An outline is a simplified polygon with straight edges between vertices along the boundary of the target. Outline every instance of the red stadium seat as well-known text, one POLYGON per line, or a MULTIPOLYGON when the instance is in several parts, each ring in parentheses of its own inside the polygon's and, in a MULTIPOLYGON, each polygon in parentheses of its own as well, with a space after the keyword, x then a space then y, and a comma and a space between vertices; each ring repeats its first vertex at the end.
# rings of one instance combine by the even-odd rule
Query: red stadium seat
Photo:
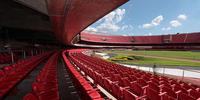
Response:
POLYGON ((147 87, 146 89, 146 93, 147 97, 145 97, 149 100, 161 100, 161 96, 165 95, 163 94, 160 95, 159 92, 157 92, 152 89, 147 87))
POLYGON ((0 70, 0 78, 2 78, 5 74, 3 70, 0 70))
POLYGON ((130 75, 128 76, 130 81, 133 82, 137 80, 137 76, 136 78, 134 75, 130 75))
POLYGON ((35 56, 29 58, 16 63, 14 66, 7 66, 3 68, 5 73, 4 77, 1 77, 0 82, 1 83, 0 86, 0 98, 3 98, 14 86, 15 88, 15 85, 27 76, 29 72, 31 72, 36 66, 47 58, 52 52, 48 52, 46 53, 45 53, 35 56))
POLYGON ((145 87, 141 87, 138 83, 134 82, 135 83, 131 83, 130 91, 137 95, 137 96, 141 96, 145 93, 144 92, 145 87))
MULTIPOLYGON (((32 84, 32 90, 34 91, 32 91, 39 100, 59 100, 58 86, 57 77, 57 72, 56 68, 58 57, 58 53, 54 53, 54 55, 50 57, 50 59, 48 61, 45 65, 43 69, 42 69, 37 77, 37 81, 32 84)), ((26 100, 25 96, 24 99, 26 100)))
POLYGON ((167 94, 168 95, 174 98, 177 98, 177 95, 171 88, 164 86, 161 87, 161 92, 166 92, 167 94))
POLYGON ((198 92, 192 89, 188 90, 190 96, 194 98, 195 99, 196 99, 200 98, 200 92, 198 92))
POLYGON ((146 81, 141 78, 140 79, 136 79, 138 80, 136 81, 139 85, 143 87, 143 86, 147 86, 148 85, 146 81))
POLYGON ((187 90, 191 89, 195 89, 195 88, 185 83, 183 83, 182 85, 181 83, 181 87, 187 90))
MULTIPOLYGON (((87 100, 102 100, 104 99, 100 97, 102 96, 96 91, 97 90, 93 88, 83 76, 81 76, 81 74, 74 68, 74 64, 73 66, 72 64, 65 55, 66 51, 65 50, 62 54, 64 60, 67 66, 65 67, 68 67, 70 71, 71 75, 72 73, 73 80, 74 82, 81 94, 80 94, 82 98, 82 99, 87 100)), ((103 80, 105 81, 99 81, 105 77, 101 76, 101 74, 95 73, 93 73, 95 72, 91 70, 93 69, 89 69, 85 68, 80 64, 78 64, 80 68, 85 70, 86 73, 90 75, 90 77, 93 76, 93 77, 95 76, 98 78, 94 79, 98 81, 97 83, 103 83, 107 84, 104 86, 109 86, 109 82, 110 83, 108 79, 103 80)), ((78 63, 78 60, 74 61, 78 63)))
POLYGON ((152 88, 153 89, 158 92, 160 91, 160 90, 159 86, 155 84, 155 83, 150 81, 149 83, 148 81, 148 87, 152 88))
POLYGON ((120 100, 121 100, 122 96, 123 88, 122 88, 119 86, 117 86, 119 85, 114 83, 112 86, 112 93, 114 96, 115 97, 120 100))
POLYGON ((39 100, 34 94, 30 93, 29 93, 23 97, 23 100, 39 100))
POLYGON ((173 87, 173 91, 177 92, 178 91, 182 91, 182 92, 187 94, 188 93, 186 89, 183 88, 179 85, 175 85, 175 84, 171 87, 173 87))
POLYGON ((179 91, 177 100, 197 100, 193 98, 192 97, 182 92, 180 92, 179 91))
MULTIPOLYGON (((140 98, 140 99, 155 100, 175 100, 178 98, 178 94, 179 92, 184 93, 188 96, 189 96, 193 97, 191 95, 187 95, 189 93, 188 89, 197 89, 198 91, 198 87, 194 88, 194 86, 188 85, 183 82, 171 79, 164 76, 156 75, 146 72, 132 68, 129 68, 122 65, 114 64, 115 63, 105 61, 105 60, 90 56, 86 55, 81 52, 85 50, 69 50, 69 58, 71 58, 71 61, 75 64, 74 66, 70 65, 70 69, 74 69, 78 66, 82 72, 83 70, 86 76, 87 75, 94 79, 94 83, 98 84, 99 85, 105 89, 115 97, 119 100, 132 100, 140 98)), ((77 74, 79 73, 74 70, 77 74)))
POLYGON ((138 96, 131 92, 126 89, 124 89, 123 94, 123 99, 121 100, 137 100, 144 99, 144 96, 138 96))
POLYGON ((112 84, 114 83, 107 78, 104 78, 103 81, 103 86, 106 87, 107 91, 111 92, 112 90, 112 84))

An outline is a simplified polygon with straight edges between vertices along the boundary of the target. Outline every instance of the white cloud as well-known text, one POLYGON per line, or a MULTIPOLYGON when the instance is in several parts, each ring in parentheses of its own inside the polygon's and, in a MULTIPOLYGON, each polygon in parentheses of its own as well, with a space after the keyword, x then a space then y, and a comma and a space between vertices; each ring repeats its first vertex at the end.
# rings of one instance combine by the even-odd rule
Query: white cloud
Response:
POLYGON ((97 25, 97 30, 101 32, 105 32, 114 31, 115 32, 119 30, 120 28, 118 25, 110 23, 104 23, 100 24, 98 27, 97 25))
POLYGON ((167 31, 171 30, 171 27, 164 27, 163 26, 162 31, 167 31))
POLYGON ((154 34, 150 33, 147 33, 143 35, 147 36, 152 36, 154 34))
POLYGON ((131 25, 123 25, 121 28, 121 30, 125 30, 128 29, 132 30, 133 28, 133 26, 131 25))
POLYGON ((152 36, 152 33, 147 34, 150 36, 152 36))
POLYGON ((188 18, 187 17, 185 14, 181 14, 179 15, 178 15, 176 19, 169 22, 170 26, 169 27, 165 27, 161 29, 164 31, 168 31, 172 29, 172 28, 176 28, 182 25, 183 21, 184 21, 188 18))
POLYGON ((88 27, 84 30, 88 31, 97 32, 97 29, 93 27, 88 27))
POLYGON ((149 29, 153 27, 153 25, 151 24, 143 24, 142 28, 143 27, 145 29, 149 29))
POLYGON ((156 17, 150 22, 152 23, 147 23, 142 25, 143 28, 145 29, 149 29, 154 27, 160 25, 160 24, 164 19, 162 15, 160 15, 156 17))
POLYGON ((178 27, 182 25, 178 20, 172 20, 171 22, 170 20, 170 25, 173 27, 178 27))
POLYGON ((93 27, 94 28, 90 27, 86 28, 86 30, 92 30, 94 31, 107 33, 110 32, 115 32, 121 29, 122 30, 129 29, 127 28, 132 28, 134 27, 130 25, 126 25, 120 26, 119 24, 123 19, 126 12, 126 10, 124 9, 115 9, 117 10, 113 11, 107 15, 102 18, 97 22, 98 24, 95 28, 93 27))
POLYGON ((158 16, 152 20, 151 24, 153 24, 155 26, 159 25, 163 19, 164 19, 162 15, 158 16))
POLYGON ((125 14, 125 9, 117 9, 116 12, 116 21, 117 23, 121 21, 123 18, 125 14))
POLYGON ((122 34, 122 36, 129 36, 126 34, 122 34))
POLYGON ((120 28, 123 30, 128 29, 128 25, 125 25, 120 28))
POLYGON ((187 18, 188 17, 184 14, 181 14, 176 18, 182 21, 186 20, 187 18))

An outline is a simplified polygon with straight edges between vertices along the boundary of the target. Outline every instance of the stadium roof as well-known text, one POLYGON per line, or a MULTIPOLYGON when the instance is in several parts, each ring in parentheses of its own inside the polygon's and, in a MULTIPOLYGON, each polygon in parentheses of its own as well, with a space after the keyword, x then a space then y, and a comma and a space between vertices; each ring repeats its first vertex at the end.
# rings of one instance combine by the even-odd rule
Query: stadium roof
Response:
POLYGON ((115 9, 121 5, 128 1, 129 0, 97 0, 93 1, 89 0, 1 0, 0 3, 0 12, 2 13, 0 17, 0 27, 4 27, 13 28, 28 29, 36 31, 38 30, 41 31, 45 31, 54 32, 58 40, 63 43, 68 45, 72 45, 72 41, 76 36, 79 33, 91 24, 115 9))

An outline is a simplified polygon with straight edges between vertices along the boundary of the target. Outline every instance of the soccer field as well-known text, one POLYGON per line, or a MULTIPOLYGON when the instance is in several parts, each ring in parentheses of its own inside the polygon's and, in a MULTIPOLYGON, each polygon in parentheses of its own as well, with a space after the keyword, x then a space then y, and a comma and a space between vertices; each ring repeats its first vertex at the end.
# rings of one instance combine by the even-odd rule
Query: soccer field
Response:
POLYGON ((148 65, 152 65, 156 64, 159 65, 176 66, 191 66, 200 67, 200 52, 184 51, 140 51, 122 50, 108 50, 103 52, 106 53, 110 55, 115 55, 110 58, 107 60, 111 61, 128 64, 133 64, 148 65))

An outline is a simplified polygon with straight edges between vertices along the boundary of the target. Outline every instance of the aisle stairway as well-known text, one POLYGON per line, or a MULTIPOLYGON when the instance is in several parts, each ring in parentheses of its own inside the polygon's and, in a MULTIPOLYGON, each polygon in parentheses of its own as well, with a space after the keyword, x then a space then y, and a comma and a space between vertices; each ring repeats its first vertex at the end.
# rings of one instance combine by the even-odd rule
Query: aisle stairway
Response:
POLYGON ((59 82, 58 80, 59 88, 60 100, 81 100, 80 96, 79 96, 78 92, 73 83, 71 74, 70 74, 68 69, 65 67, 63 59, 61 59, 63 58, 59 59, 58 66, 58 73, 59 71, 58 75, 59 79, 58 77, 59 82))

